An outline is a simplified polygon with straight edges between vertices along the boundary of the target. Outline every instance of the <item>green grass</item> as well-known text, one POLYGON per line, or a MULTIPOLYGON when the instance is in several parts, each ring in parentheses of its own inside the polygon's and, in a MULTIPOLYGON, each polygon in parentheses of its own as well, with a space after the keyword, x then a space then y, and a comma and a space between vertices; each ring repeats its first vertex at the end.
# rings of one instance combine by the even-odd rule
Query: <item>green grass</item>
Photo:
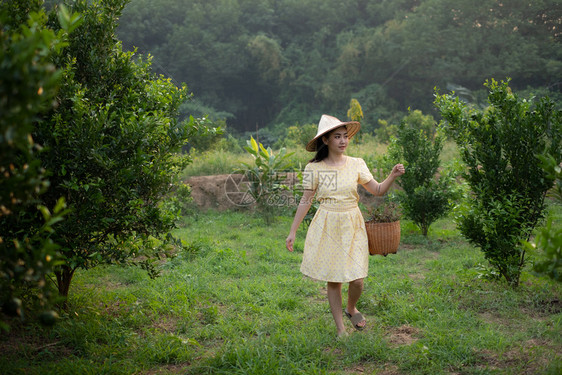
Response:
POLYGON ((192 157, 193 162, 185 168, 182 174, 182 178, 188 178, 194 176, 202 176, 224 174, 229 174, 236 170, 240 169, 242 162, 249 163, 252 161, 251 155, 246 153, 233 152, 228 150, 214 150, 200 153, 195 153, 192 157))
MULTIPOLYGON (((411 222, 403 221, 401 247, 396 255, 370 257, 370 269, 359 307, 369 321, 364 332, 353 332, 348 321, 349 338, 344 341, 335 341, 335 328, 326 298, 325 284, 305 279, 299 271, 305 232, 299 229, 295 253, 288 253, 283 244, 292 218, 282 215, 269 228, 256 216, 242 212, 210 212, 186 219, 176 234, 191 245, 188 250, 162 264, 162 276, 151 281, 142 270, 109 266, 78 273, 72 285, 69 312, 51 329, 15 324, 11 333, 1 339, 0 374, 372 374, 558 374, 562 368, 562 317, 560 300, 562 285, 524 273, 518 290, 484 277, 480 265, 485 263, 482 253, 465 242, 448 218, 432 225, 428 239, 421 236, 411 222)), ((561 223, 562 209, 558 206, 551 211, 561 223)))

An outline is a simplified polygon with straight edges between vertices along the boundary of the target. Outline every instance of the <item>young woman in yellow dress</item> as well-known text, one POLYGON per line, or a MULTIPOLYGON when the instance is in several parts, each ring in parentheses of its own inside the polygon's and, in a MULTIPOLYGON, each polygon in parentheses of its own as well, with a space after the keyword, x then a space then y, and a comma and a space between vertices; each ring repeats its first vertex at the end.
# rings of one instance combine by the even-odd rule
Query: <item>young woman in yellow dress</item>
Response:
POLYGON ((307 165, 303 173, 303 195, 296 212, 286 243, 287 249, 292 252, 298 227, 309 210, 315 196, 320 205, 309 226, 305 241, 302 264, 300 269, 303 274, 314 279, 327 282, 328 299, 339 337, 346 334, 343 318, 343 312, 350 319, 355 329, 362 330, 367 322, 356 307, 363 289, 363 280, 368 274, 368 241, 363 217, 358 205, 357 185, 361 184, 371 194, 382 195, 387 192, 396 178, 405 172, 403 164, 396 164, 387 178, 381 183, 376 182, 363 159, 346 156, 345 151, 349 143, 349 139, 359 131, 361 125, 357 122, 343 122, 332 116, 322 115, 316 136, 307 144, 306 149, 317 154, 307 165), (349 283, 347 305, 342 312, 342 283, 349 283))

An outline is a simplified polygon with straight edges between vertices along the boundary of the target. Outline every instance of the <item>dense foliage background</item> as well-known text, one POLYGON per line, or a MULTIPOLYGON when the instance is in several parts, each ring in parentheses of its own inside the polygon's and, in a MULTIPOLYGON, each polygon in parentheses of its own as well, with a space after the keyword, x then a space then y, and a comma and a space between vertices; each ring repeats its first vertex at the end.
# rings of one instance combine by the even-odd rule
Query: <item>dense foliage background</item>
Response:
POLYGON ((196 99, 183 108, 185 112, 195 115, 209 114, 218 119, 226 118, 230 127, 240 131, 254 131, 269 126, 273 134, 280 135, 285 128, 296 123, 316 123, 321 113, 328 112, 344 119, 351 98, 359 100, 364 111, 363 130, 373 130, 381 119, 397 123, 409 107, 432 113, 433 88, 454 89, 473 102, 483 102, 487 94, 482 84, 488 78, 512 78, 511 86, 526 96, 527 91, 558 98, 562 87, 561 8, 556 0, 513 0, 508 2, 493 0, 360 0, 350 1, 328 0, 132 0, 123 13, 118 34, 125 47, 152 54, 155 69, 179 82, 188 82, 196 99))

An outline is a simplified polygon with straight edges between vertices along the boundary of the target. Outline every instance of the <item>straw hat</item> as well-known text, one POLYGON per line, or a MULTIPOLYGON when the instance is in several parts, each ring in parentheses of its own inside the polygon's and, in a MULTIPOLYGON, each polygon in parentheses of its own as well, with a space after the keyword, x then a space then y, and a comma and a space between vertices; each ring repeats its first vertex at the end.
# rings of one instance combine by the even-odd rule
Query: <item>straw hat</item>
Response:
POLYGON ((318 138, 333 130, 342 126, 346 126, 348 135, 348 138, 350 138, 358 132, 360 128, 360 123, 355 121, 343 122, 336 118, 332 116, 327 115, 323 114, 318 125, 318 130, 316 135, 306 146, 306 150, 312 152, 316 151, 316 142, 318 138))

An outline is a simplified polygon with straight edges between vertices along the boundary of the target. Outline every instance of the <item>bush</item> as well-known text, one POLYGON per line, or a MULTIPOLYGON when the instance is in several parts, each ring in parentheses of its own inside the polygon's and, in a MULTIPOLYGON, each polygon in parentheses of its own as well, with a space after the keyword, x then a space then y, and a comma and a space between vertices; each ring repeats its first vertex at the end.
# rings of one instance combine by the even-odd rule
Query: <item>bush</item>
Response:
POLYGON ((438 172, 440 165, 440 154, 443 147, 444 138, 441 133, 434 133, 431 127, 425 126, 420 128, 420 121, 412 121, 412 118, 418 119, 422 116, 419 110, 414 113, 406 116, 399 126, 397 136, 389 147, 389 155, 391 159, 404 163, 406 172, 397 183, 402 187, 404 191, 398 191, 397 196, 404 211, 404 215, 412 220, 420 229, 425 237, 432 223, 447 214, 452 207, 452 200, 458 195, 455 186, 455 179, 453 174, 442 170, 439 177, 438 172))
POLYGON ((436 130, 436 126, 437 124, 433 116, 429 115, 423 115, 421 110, 410 111, 404 118, 403 121, 408 124, 412 128, 422 130, 426 135, 431 136, 435 134, 436 130))
POLYGON ((189 143, 188 148, 197 150, 199 152, 203 152, 217 148, 223 138, 223 129, 226 127, 225 120, 212 121, 207 117, 197 118, 189 117, 193 127, 192 135, 189 139, 189 143))
POLYGON ((525 248, 522 244, 522 240, 528 240, 534 228, 544 215, 546 193, 553 185, 553 180, 541 167, 541 162, 537 155, 545 151, 552 155, 558 163, 561 159, 562 112, 555 109, 554 103, 545 97, 537 101, 521 99, 509 90, 509 80, 500 82, 492 80, 484 84, 489 90, 488 98, 489 106, 485 111, 469 107, 454 95, 436 95, 435 103, 444 119, 449 133, 460 148, 462 157, 468 168, 464 176, 472 191, 472 196, 458 218, 458 225, 463 235, 472 243, 480 247, 491 265, 512 285, 518 285, 521 271, 525 263, 525 248))

